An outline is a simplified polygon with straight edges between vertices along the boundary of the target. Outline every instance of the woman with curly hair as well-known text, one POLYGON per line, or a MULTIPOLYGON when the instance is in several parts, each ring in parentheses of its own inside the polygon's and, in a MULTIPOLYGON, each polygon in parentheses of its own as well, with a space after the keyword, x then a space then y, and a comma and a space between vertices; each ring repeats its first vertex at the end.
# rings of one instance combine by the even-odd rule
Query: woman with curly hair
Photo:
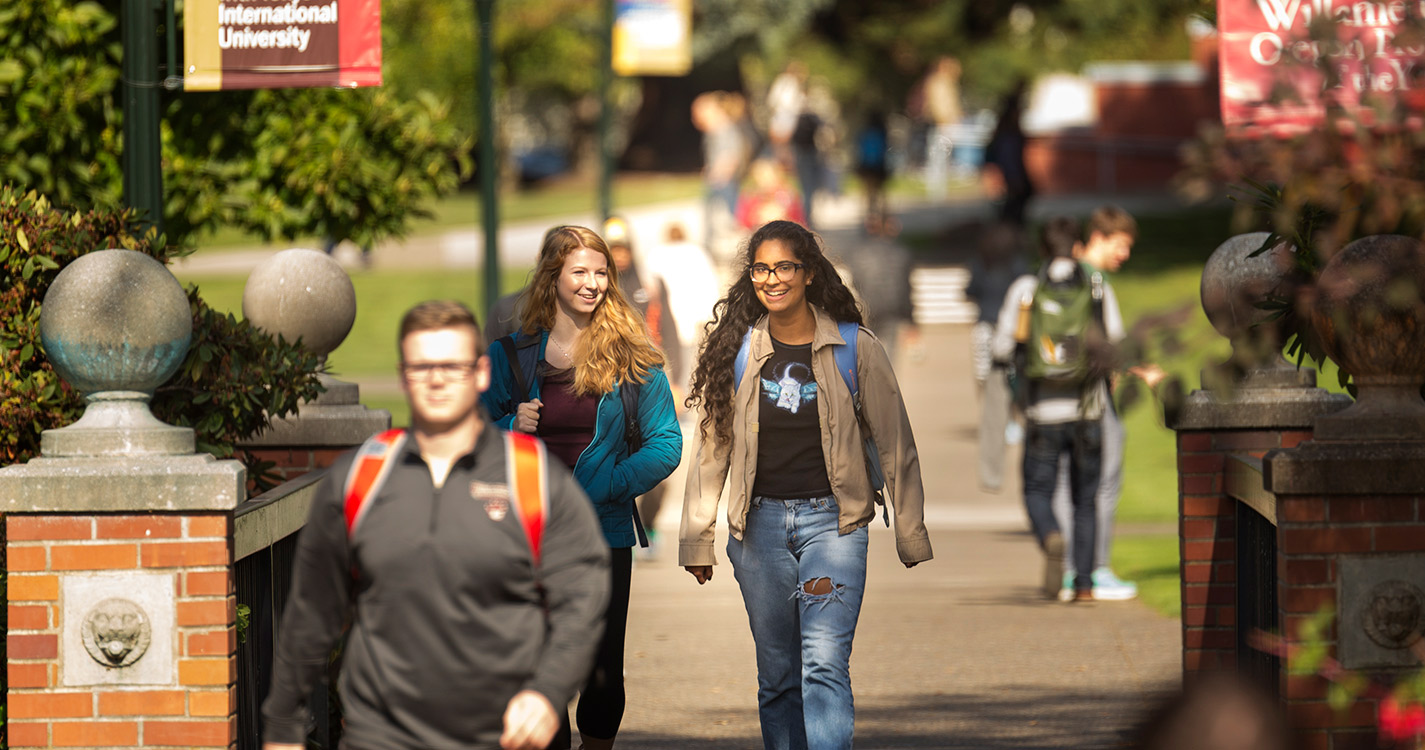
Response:
MULTIPOLYGON (((513 336, 491 344, 492 384, 481 399, 492 420, 504 429, 536 434, 571 471, 595 507, 612 553, 613 587, 599 652, 577 707, 578 728, 585 750, 611 749, 624 712, 623 657, 635 529, 635 497, 652 489, 675 469, 681 459, 682 439, 660 350, 651 342, 642 319, 618 288, 616 268, 606 242, 586 227, 562 226, 545 234, 537 266, 519 304, 520 328, 513 336), (625 407, 636 410, 636 435, 626 434, 625 407), (623 391, 636 388, 636 402, 623 391)), ((566 722, 550 748, 570 748, 570 730, 566 722)))
POLYGON ((852 294, 828 261, 815 234, 791 221, 773 221, 759 228, 748 241, 737 280, 717 305, 693 375, 688 405, 701 411, 696 465, 689 470, 680 537, 680 562, 702 585, 713 577, 715 524, 720 495, 728 483, 728 556, 743 596, 756 648, 759 710, 764 747, 777 750, 850 750, 855 725, 848 659, 864 592, 868 530, 877 512, 860 429, 871 430, 885 475, 885 495, 894 512, 898 555, 907 569, 933 557, 923 518, 923 489, 914 437, 891 365, 879 341, 865 327, 852 294), (864 428, 859 423, 851 391, 837 372, 836 347, 846 345, 837 322, 857 323, 856 365, 864 428), (739 383, 733 381, 738 359, 746 360, 739 383))

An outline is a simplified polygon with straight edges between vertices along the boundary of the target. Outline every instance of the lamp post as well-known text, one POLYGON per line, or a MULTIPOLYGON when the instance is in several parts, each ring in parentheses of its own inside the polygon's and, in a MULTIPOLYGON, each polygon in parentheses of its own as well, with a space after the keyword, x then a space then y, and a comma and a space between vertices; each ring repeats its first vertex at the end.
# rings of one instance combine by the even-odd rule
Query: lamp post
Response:
POLYGON ((482 210, 482 224, 484 232, 484 312, 486 321, 500 294, 500 267, 498 245, 497 185, 499 168, 496 159, 493 103, 493 32, 494 0, 476 0, 478 16, 480 48, 478 89, 480 132, 480 167, 482 210))
POLYGON ((125 203, 138 211, 145 224, 163 232, 163 198, 159 112, 158 47, 156 33, 158 3, 153 0, 123 0, 120 12, 122 55, 123 136, 123 194, 125 203))

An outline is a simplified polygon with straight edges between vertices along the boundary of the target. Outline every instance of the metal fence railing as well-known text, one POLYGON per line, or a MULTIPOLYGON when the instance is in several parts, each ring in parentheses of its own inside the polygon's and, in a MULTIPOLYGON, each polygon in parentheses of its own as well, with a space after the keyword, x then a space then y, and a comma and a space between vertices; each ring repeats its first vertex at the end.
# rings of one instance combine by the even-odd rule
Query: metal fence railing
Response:
MULTIPOLYGON (((260 750, 262 725, 260 707, 267 694, 272 669, 274 637, 288 595, 296 548, 297 533, 305 521, 318 482, 325 474, 324 470, 310 473, 285 483, 240 505, 234 513, 235 583, 237 602, 241 611, 246 609, 247 625, 241 628, 238 648, 238 702, 237 713, 239 750, 260 750)), ((316 722, 309 735, 309 747, 334 748, 339 737, 339 719, 334 718, 326 686, 321 686, 314 695, 311 703, 316 722)))
POLYGON ((1277 556, 1276 497, 1264 488, 1261 458, 1234 455, 1227 458, 1225 492, 1236 501, 1236 649, 1239 674, 1257 684, 1274 696, 1279 694, 1280 656, 1254 648, 1249 639, 1253 631, 1277 632, 1281 630, 1277 592, 1277 556))

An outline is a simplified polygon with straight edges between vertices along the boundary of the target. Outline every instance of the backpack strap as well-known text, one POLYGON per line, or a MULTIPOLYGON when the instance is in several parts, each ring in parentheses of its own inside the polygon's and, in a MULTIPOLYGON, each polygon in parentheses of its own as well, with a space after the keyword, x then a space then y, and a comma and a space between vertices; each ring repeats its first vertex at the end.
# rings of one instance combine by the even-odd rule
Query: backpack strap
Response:
POLYGON ((533 560, 537 570, 541 557, 542 532, 548 512, 547 473, 547 453, 543 442, 531 435, 517 432, 505 432, 506 450, 506 475, 512 501, 511 505, 517 514, 527 537, 533 560))
POLYGON ((515 388, 514 395, 518 404, 529 400, 530 389, 519 362, 518 354, 513 334, 509 334, 498 339, 498 342, 504 351, 511 371, 515 388))
MULTIPOLYGON (((619 388, 624 418, 624 434, 630 456, 641 449, 643 442, 638 414, 642 383, 631 379, 627 379, 619 384, 619 388)), ((640 547, 645 548, 649 547, 647 533, 635 503, 632 514, 635 528, 640 547)))
POLYGON ((734 361, 734 391, 739 387, 748 363, 750 356, 750 342, 753 330, 753 326, 749 326, 742 340, 741 344, 734 361))
POLYGON ((878 449, 863 412, 859 388, 857 354, 860 325, 852 321, 840 321, 838 325, 838 331, 845 343, 833 346, 833 352, 838 371, 852 396, 854 411, 864 448, 868 475, 873 490, 875 503, 881 506, 884 524, 889 527, 888 511, 882 492, 885 485, 884 472, 881 465, 878 449))
POLYGON ((405 429, 396 428, 386 431, 367 439, 358 450, 343 485, 344 511, 348 540, 353 536, 368 507, 367 501, 379 491, 394 464, 390 459, 398 454, 406 439, 405 429))
POLYGON ((845 343, 833 347, 834 355, 838 371, 851 394, 859 415, 861 402, 859 394, 859 387, 857 367, 857 349, 859 334, 859 325, 853 321, 842 321, 837 323, 839 333, 845 343))

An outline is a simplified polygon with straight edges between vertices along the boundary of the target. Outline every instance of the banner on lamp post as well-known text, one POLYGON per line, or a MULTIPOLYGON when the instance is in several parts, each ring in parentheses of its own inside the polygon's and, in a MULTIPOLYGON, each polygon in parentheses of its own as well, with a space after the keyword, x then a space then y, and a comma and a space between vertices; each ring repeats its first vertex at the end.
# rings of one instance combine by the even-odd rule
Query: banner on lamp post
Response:
POLYGON ((1397 38, 1402 26, 1425 11, 1425 0, 1218 0, 1218 18, 1222 116, 1229 133, 1240 134, 1302 132, 1324 123, 1327 103, 1337 103, 1348 111, 1359 111, 1364 100, 1375 95, 1390 95, 1416 88, 1417 71, 1425 46, 1418 39, 1408 44, 1397 38), (1323 62, 1330 69, 1332 81, 1321 70, 1323 62))
POLYGON ((184 89, 192 91, 236 89, 381 86, 381 45, 380 0, 185 0, 184 89))
POLYGON ((692 15, 691 0, 617 0, 615 6, 612 64, 615 73, 622 76, 684 76, 692 69, 692 15))

